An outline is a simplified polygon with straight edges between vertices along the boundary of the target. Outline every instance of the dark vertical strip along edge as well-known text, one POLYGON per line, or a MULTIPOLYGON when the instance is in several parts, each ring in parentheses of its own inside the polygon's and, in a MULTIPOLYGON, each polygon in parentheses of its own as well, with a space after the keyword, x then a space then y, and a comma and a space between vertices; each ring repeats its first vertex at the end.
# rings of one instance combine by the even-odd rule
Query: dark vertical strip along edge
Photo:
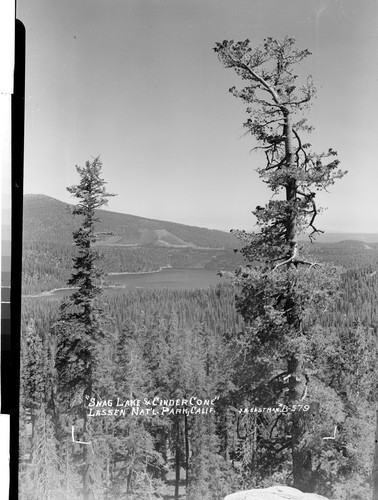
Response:
POLYGON ((12 153, 11 204, 11 309, 10 352, 2 351, 2 393, 3 397, 2 412, 10 414, 10 486, 9 499, 18 499, 19 433, 19 400, 20 358, 21 310, 21 282, 22 260, 22 231, 23 209, 23 174, 24 152, 24 125, 25 103, 25 60, 26 30, 21 21, 16 20, 15 31, 15 59, 14 82, 14 92, 12 96, 12 109, 11 113, 12 121, 11 129, 12 137, 11 147, 12 153))

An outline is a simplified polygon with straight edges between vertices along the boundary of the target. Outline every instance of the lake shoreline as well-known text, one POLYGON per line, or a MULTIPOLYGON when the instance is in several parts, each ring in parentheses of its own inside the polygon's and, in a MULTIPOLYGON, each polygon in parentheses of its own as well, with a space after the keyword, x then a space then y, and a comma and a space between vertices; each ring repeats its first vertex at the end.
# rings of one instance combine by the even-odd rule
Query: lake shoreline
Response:
POLYGON ((107 276, 126 275, 138 275, 149 274, 158 273, 165 269, 175 269, 171 266, 170 265, 161 267, 157 270, 147 271, 127 272, 113 272, 107 273, 107 276))
MULTIPOLYGON (((78 287, 64 287, 60 288, 56 288, 48 291, 39 292, 38 294, 32 294, 22 295, 22 298, 35 298, 46 297, 54 295, 56 292, 67 291, 73 291, 78 289, 78 287)), ((104 285, 103 288, 104 290, 117 288, 118 289, 124 289, 128 288, 124 285, 111 284, 109 285, 104 285)))
MULTIPOLYGON (((183 268, 163 267, 155 271, 146 271, 137 273, 133 272, 108 273, 109 278, 108 283, 103 285, 104 291, 110 293, 118 293, 126 292, 138 289, 192 289, 202 289, 214 285, 222 281, 219 277, 218 270, 202 268, 183 268)), ((78 289, 78 287, 63 287, 37 293, 21 295, 24 298, 54 298, 66 296, 78 289)))
MULTIPOLYGON (((36 294, 32 294, 22 295, 23 298, 38 298, 52 295, 57 292, 69 290, 77 290, 79 287, 62 287, 60 288, 55 288, 51 290, 47 291, 40 292, 36 294)), ((172 269, 172 266, 164 266, 157 270, 151 271, 127 272, 111 272, 106 274, 106 276, 129 275, 139 275, 156 273, 160 272, 165 269, 172 269)), ((119 285, 115 284, 113 285, 103 285, 104 289, 113 288, 126 288, 126 285, 119 285)))

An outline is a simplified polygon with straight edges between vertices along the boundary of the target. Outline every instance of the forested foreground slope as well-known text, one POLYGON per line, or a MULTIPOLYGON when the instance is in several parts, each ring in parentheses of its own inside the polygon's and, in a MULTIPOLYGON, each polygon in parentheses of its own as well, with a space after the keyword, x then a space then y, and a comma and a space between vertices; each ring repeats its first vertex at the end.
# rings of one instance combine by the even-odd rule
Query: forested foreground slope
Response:
MULTIPOLYGON (((106 296, 107 312, 113 334, 111 343, 103 354, 101 370, 108 389, 105 397, 115 405, 129 400, 183 400, 193 397, 214 400, 211 413, 197 405, 200 414, 170 413, 159 405, 154 407, 160 414, 143 413, 95 416, 93 421, 101 428, 101 439, 93 445, 97 462, 99 498, 117 499, 172 498, 177 484, 181 498, 221 498, 234 491, 278 483, 290 484, 289 449, 284 445, 285 414, 261 412, 262 407, 279 408, 280 401, 260 390, 267 376, 266 360, 246 358, 243 349, 243 322, 235 310, 233 286, 226 283, 215 288, 195 291, 145 290, 106 296)), ((333 310, 325 310, 318 322, 318 333, 308 355, 308 395, 304 402, 312 432, 309 436, 317 478, 316 491, 334 499, 365 499, 369 497, 373 452, 375 390, 374 327, 377 323, 377 275, 378 245, 347 241, 334 244, 316 244, 311 246, 315 260, 343 265, 344 270, 340 295, 333 310)), ((42 463, 47 463, 49 480, 55 485, 56 498, 63 498, 67 490, 71 498, 76 498, 78 479, 68 451, 51 458, 56 438, 48 421, 43 420, 51 391, 50 380, 54 347, 54 324, 57 318, 59 302, 24 298, 23 305, 22 375, 23 379, 21 441, 21 481, 24 491, 22 498, 34 498, 27 493, 46 472, 41 471, 42 463)), ((68 435, 62 438, 73 451, 80 448, 68 435)), ((279 373, 283 367, 272 366, 273 373, 279 373)), ((41 272, 50 273, 41 263, 41 272)), ((50 415, 60 409, 49 408, 50 415)))

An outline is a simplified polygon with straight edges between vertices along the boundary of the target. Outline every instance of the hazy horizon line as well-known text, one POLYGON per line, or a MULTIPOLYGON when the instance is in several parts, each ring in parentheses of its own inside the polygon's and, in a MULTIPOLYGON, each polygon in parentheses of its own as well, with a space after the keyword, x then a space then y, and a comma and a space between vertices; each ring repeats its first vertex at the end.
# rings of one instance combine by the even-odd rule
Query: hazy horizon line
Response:
MULTIPOLYGON (((177 222, 173 220, 169 220, 157 218, 153 216, 149 216, 139 215, 132 213, 121 212, 113 210, 108 207, 104 207, 103 210, 124 215, 131 215, 137 217, 160 221, 165 222, 172 222, 178 224, 195 227, 200 227, 211 230, 216 230, 224 232, 229 232, 233 230, 243 230, 253 232, 253 228, 246 229, 234 228, 226 228, 202 226, 198 226, 198 224, 190 224, 181 222, 177 222)), ((323 234, 342 234, 365 235, 378 235, 378 231, 354 231, 346 229, 335 229, 323 228, 318 236, 322 237, 323 234)), ((54 199, 62 203, 69 203, 58 198, 54 196, 43 193, 24 193, 23 196, 43 196, 54 199)), ((304 236, 308 236, 306 233, 304 236)))

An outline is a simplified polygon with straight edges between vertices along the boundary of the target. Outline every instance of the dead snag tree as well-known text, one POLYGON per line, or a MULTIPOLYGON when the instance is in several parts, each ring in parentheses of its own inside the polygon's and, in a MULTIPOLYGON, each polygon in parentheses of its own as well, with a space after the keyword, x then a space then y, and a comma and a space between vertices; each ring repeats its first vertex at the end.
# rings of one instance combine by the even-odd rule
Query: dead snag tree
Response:
POLYGON ((96 480, 93 459, 92 430, 87 415, 87 404, 89 396, 99 394, 101 389, 101 361, 105 352, 107 320, 104 316, 104 308, 102 283, 103 271, 98 265, 100 254, 94 243, 99 239, 94 226, 100 221, 95 211, 106 205, 109 197, 114 196, 106 192, 105 183, 101 176, 102 164, 98 156, 91 162, 87 161, 84 167, 76 167, 80 180, 79 184, 66 189, 79 201, 72 209, 73 215, 79 217, 80 225, 72 235, 78 252, 74 260, 74 270, 67 284, 77 289, 61 304, 59 321, 54 328, 57 340, 56 363, 58 401, 61 408, 61 418, 65 421, 66 431, 71 432, 70 426, 75 426, 72 435, 76 439, 79 430, 79 445, 83 451, 77 455, 81 470, 83 500, 90 500, 95 497, 93 491, 96 480))
MULTIPOLYGON (((291 406, 306 398, 308 377, 304 368, 306 340, 310 334, 309 315, 324 308, 335 288, 338 276, 337 269, 320 265, 306 256, 299 244, 299 236, 309 227, 311 241, 319 231, 315 224, 319 210, 316 203, 316 192, 326 189, 345 174, 338 166, 337 152, 330 147, 326 152, 316 153, 311 150, 311 146, 304 138, 312 129, 303 116, 316 92, 311 76, 302 84, 298 84, 294 68, 311 53, 307 50, 296 50, 294 37, 286 37, 282 40, 268 38, 258 47, 251 47, 249 40, 239 42, 225 41, 216 44, 214 50, 225 67, 233 69, 247 85, 241 89, 231 88, 230 92, 247 104, 248 118, 244 125, 259 143, 256 148, 265 154, 265 164, 257 169, 260 178, 273 191, 273 198, 263 207, 258 206, 253 213, 257 220, 258 232, 251 234, 241 231, 234 231, 245 244, 242 253, 250 264, 236 272, 236 279, 240 290, 237 297, 237 307, 249 325, 250 337, 266 358, 285 362, 284 373, 281 373, 287 404, 291 406)), ((293 485, 305 491, 314 489, 311 478, 311 454, 303 441, 303 423, 299 412, 292 412, 290 442, 292 461, 293 485)))

